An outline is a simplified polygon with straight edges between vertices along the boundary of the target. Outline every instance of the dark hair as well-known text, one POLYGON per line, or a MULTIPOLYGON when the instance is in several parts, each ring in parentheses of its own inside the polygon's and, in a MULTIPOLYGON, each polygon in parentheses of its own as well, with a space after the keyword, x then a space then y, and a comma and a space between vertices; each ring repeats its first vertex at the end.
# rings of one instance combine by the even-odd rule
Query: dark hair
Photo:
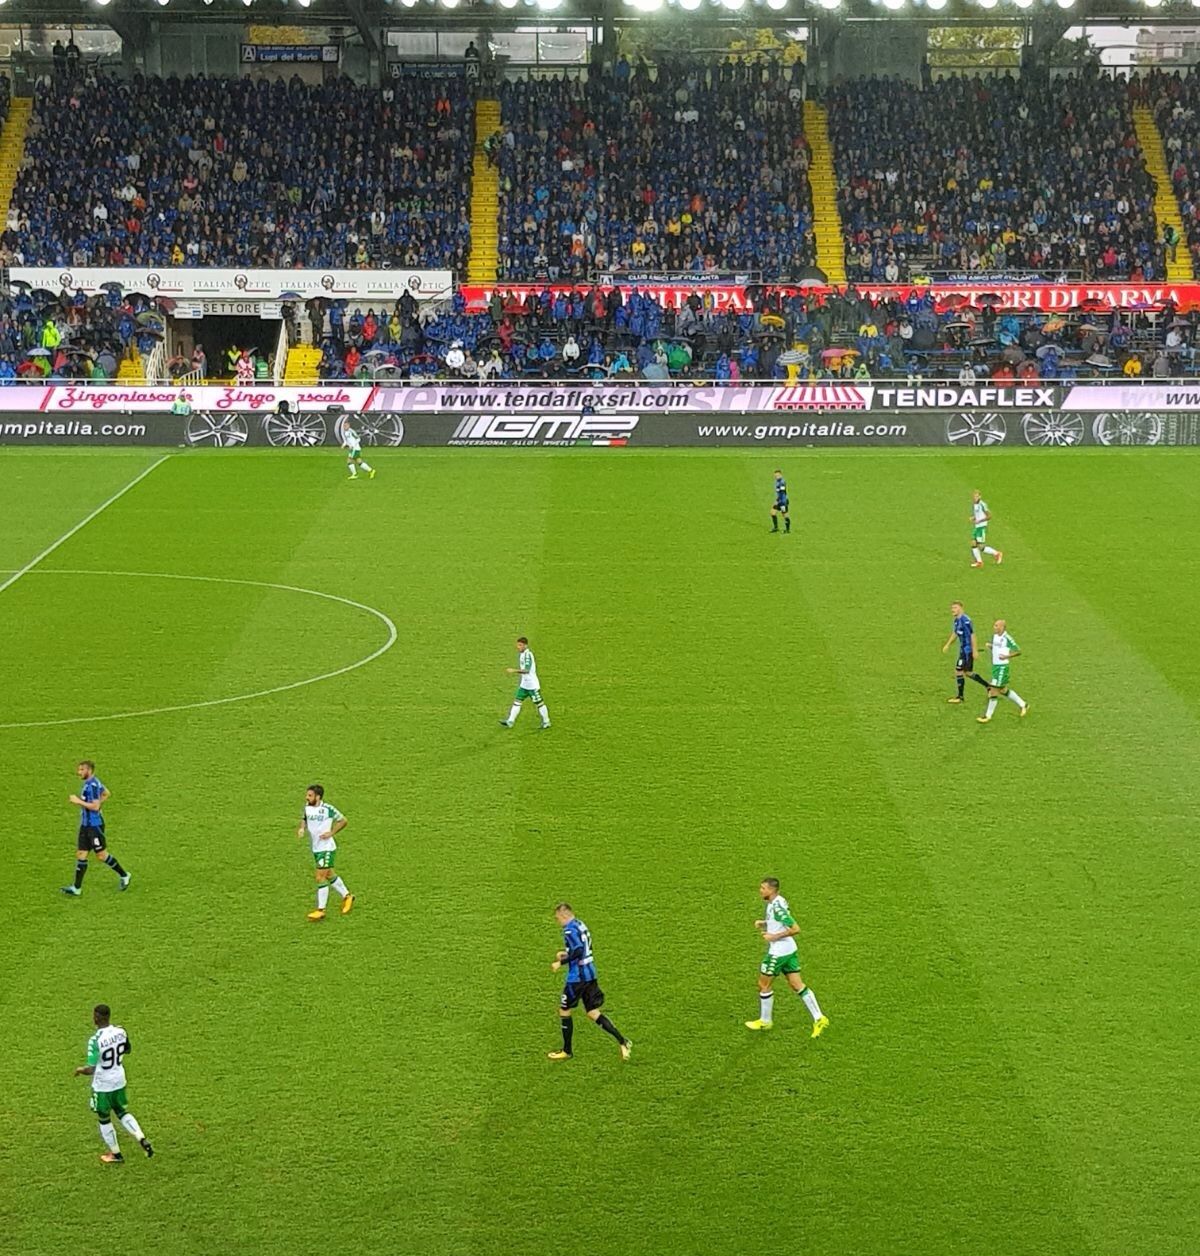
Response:
POLYGON ((526 637, 522 636, 517 638, 517 644, 528 645, 528 640, 526 637))
POLYGON ((94 1012, 95 1015, 103 1019, 110 1019, 111 1015, 111 1010, 108 1004, 101 1004, 95 1005, 94 1012))
POLYGON ((555 912, 565 911, 573 913, 573 908, 567 902, 561 902, 555 905, 555 912))
POLYGON ((324 793, 324 789, 322 785, 318 784, 313 784, 308 787, 308 790, 316 794, 318 797, 323 799, 324 793))
POLYGON ((774 890, 778 890, 780 883, 778 879, 773 877, 766 877, 762 879, 762 883, 774 890))
POLYGON ((95 768, 94 762, 89 760, 81 760, 77 766, 89 768, 87 770, 94 772, 95 768))

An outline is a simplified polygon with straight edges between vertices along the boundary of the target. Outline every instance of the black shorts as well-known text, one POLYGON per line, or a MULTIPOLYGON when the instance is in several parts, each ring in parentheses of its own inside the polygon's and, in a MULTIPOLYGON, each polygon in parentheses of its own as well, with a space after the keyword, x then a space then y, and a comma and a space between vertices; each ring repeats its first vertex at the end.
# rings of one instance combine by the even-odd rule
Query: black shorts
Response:
POLYGON ((581 1001, 586 1012, 594 1011, 603 1006, 605 996, 595 979, 589 981, 564 984, 560 1005, 563 1010, 574 1009, 581 1001))
POLYGON ((774 512, 786 515, 789 509, 787 501, 781 502, 777 501, 773 507, 774 512))
POLYGON ((967 673, 972 672, 974 665, 974 658, 973 653, 969 650, 961 650, 959 656, 956 666, 958 670, 967 673))
POLYGON ((96 826, 80 825, 76 850, 100 852, 106 850, 106 841, 104 824, 96 826))

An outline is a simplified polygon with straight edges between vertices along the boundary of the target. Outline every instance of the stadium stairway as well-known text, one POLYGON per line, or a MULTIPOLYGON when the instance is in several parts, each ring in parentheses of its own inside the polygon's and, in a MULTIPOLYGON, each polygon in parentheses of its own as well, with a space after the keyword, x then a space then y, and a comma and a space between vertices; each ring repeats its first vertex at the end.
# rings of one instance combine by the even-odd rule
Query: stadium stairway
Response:
POLYGON ((285 386, 300 386, 311 385, 318 382, 319 370, 322 354, 320 349, 310 345, 298 344, 289 348, 285 364, 283 382, 285 386))
POLYGON ((483 142, 501 128, 499 100, 480 98, 475 106, 475 137, 471 197, 471 248, 468 266, 468 281, 473 284, 490 284, 496 281, 498 270, 499 179, 498 168, 489 161, 483 147, 483 142))
POLYGON ((117 381, 122 384, 129 385, 143 385, 147 383, 144 360, 137 350, 131 348, 130 352, 122 357, 118 368, 117 381))
POLYGON ((1175 261, 1167 261, 1167 280, 1172 283, 1191 281, 1193 276, 1180 207, 1171 177, 1161 135, 1150 108, 1144 105, 1134 105, 1133 112, 1135 131, 1146 162, 1146 167, 1155 182, 1154 209, 1160 233, 1166 225, 1171 224, 1179 234, 1180 244, 1175 261))
POLYGON ((816 263, 832 284, 846 284, 844 233, 836 196, 836 178, 826 110, 814 101, 805 100, 803 110, 805 134, 811 147, 812 159, 808 175, 812 191, 817 259, 816 263))
POLYGON ((0 224, 6 219, 24 153, 26 135, 32 110, 32 99, 15 97, 10 102, 8 115, 0 132, 0 224))

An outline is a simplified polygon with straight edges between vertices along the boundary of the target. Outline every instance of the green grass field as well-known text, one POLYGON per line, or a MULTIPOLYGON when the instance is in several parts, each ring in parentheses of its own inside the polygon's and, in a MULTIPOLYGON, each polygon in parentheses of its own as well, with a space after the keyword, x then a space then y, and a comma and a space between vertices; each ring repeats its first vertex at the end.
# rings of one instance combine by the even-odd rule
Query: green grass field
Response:
MULTIPOLYGON (((381 451, 377 480, 350 484, 335 453, 179 453, 165 462, 1 594, 6 887, 0 1251, 27 1256, 101 1251, 292 1256, 339 1244, 372 1256, 532 1256, 569 1249, 611 1256, 719 1256, 756 1250, 936 1256, 1191 1256, 1200 1233, 1196 939, 1200 671, 1194 666, 1200 456, 1184 451, 715 452, 381 451), (571 1063, 546 1062, 558 1040, 552 904, 567 897, 591 928, 609 1015, 636 1043, 631 1062, 580 1016, 571 1063), (148 1163, 121 1130, 126 1166, 103 1168, 85 1078, 74 1078, 100 999, 131 1034, 129 1101, 160 1153, 148 1163), (754 1036, 759 878, 774 874, 797 912, 804 972, 833 1023, 816 1042, 805 1009, 779 985, 774 1033, 754 1036), (961 596, 984 638, 1002 614, 1023 649, 1013 679, 1032 707, 978 726, 983 690, 953 708, 948 603, 961 596), (312 858, 294 832, 306 784, 317 778, 350 820, 338 857, 358 908, 312 926, 312 858), (78 902, 58 894, 73 870, 75 762, 86 755, 110 789, 109 846, 135 876, 127 894, 95 863, 78 902), (531 637, 555 728, 502 730, 517 634, 531 637), (203 703, 298 682, 355 663, 387 642, 387 625, 367 609, 229 579, 292 586, 348 598, 392 618, 399 640, 369 666, 256 699, 103 721, 92 717, 203 703), (991 504, 1004 566, 968 569, 968 492, 978 484, 991 504), (796 524, 791 537, 768 534, 772 468, 788 472, 796 524)), ((7 452, 0 566, 17 571, 158 457, 157 453, 7 452)))

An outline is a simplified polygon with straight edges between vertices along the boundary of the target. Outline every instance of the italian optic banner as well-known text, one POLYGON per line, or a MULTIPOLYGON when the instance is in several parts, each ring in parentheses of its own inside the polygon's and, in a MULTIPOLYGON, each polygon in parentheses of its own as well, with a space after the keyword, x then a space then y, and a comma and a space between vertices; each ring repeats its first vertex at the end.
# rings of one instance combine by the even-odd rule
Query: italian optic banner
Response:
POLYGON ((453 274, 447 270, 243 269, 226 268, 38 267, 15 267, 10 270, 10 280, 53 292, 82 290, 86 295, 95 295, 114 283, 127 293, 187 300, 222 297, 269 301, 326 298, 395 303, 406 291, 419 301, 446 299, 453 290, 453 274))
POLYGON ((642 447, 1001 446, 1034 447, 1200 445, 1200 414, 1177 411, 1115 410, 1091 414, 1066 410, 923 410, 860 413, 778 415, 608 412, 593 414, 558 412, 448 414, 365 411, 353 414, 335 407, 292 411, 198 410, 185 417, 153 412, 0 415, 0 445, 127 445, 196 448, 316 448, 341 446, 346 423, 352 423, 366 445, 388 447, 642 447))

